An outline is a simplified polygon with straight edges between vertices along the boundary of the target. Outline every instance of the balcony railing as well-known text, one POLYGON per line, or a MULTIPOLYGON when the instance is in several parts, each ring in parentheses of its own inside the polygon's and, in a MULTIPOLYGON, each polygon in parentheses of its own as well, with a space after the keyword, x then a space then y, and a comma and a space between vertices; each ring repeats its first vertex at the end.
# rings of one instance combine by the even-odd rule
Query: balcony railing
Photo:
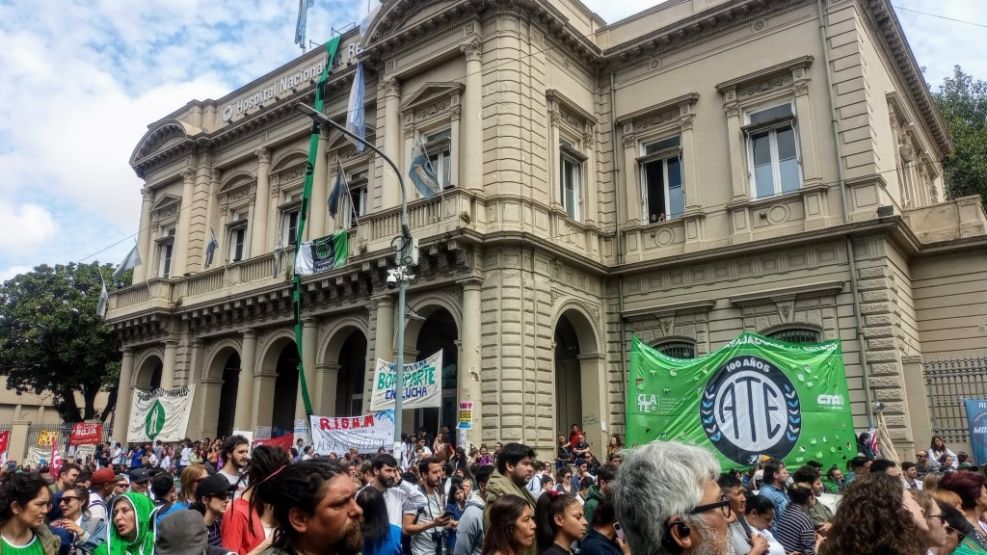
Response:
MULTIPOLYGON (((285 282, 292 275, 294 259, 294 247, 288 247, 277 261, 273 251, 239 262, 206 270, 184 278, 166 279, 154 278, 115 292, 111 296, 109 318, 115 318, 153 307, 169 309, 179 305, 189 305, 267 285, 285 282)), ((481 219, 479 199, 472 193, 459 189, 449 189, 431 199, 421 199, 409 205, 409 223, 414 236, 421 239, 443 234, 464 227, 477 228, 481 219)), ((350 231, 350 258, 391 248, 391 240, 400 233, 401 208, 397 207, 369 215, 360 219, 359 224, 350 231)))

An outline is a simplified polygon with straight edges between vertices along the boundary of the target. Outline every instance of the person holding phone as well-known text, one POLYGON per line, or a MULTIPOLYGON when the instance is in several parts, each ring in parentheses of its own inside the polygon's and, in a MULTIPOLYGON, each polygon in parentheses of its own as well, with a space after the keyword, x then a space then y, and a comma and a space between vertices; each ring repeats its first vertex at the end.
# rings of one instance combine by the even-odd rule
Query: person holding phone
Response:
POLYGON ((580 544, 580 555, 630 555, 630 550, 624 538, 622 526, 616 520, 612 495, 608 492, 604 492, 603 496, 593 512, 592 519, 590 523, 591 528, 580 544))
POLYGON ((404 514, 403 531, 411 537, 411 547, 412 555, 441 555, 445 550, 444 533, 447 528, 455 529, 456 525, 452 519, 452 514, 445 510, 446 504, 443 494, 442 481, 442 462, 430 456, 424 458, 419 464, 418 468, 421 476, 421 487, 427 501, 425 505, 419 509, 417 514, 404 514))

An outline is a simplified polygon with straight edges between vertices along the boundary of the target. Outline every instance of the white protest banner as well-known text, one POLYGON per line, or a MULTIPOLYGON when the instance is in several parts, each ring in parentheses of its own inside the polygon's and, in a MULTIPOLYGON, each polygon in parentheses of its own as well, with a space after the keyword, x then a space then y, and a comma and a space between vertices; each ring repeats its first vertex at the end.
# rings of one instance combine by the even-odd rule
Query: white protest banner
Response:
MULTIPOLYGON (((404 391, 402 409, 441 407, 442 395, 441 386, 442 352, 441 350, 425 359, 404 365, 403 381, 404 391)), ((395 402, 396 363, 377 359, 370 408, 371 412, 394 408, 395 402)))
POLYGON ((384 410, 365 415, 345 417, 310 416, 313 447, 316 453, 323 455, 334 453, 341 456, 352 448, 358 449, 361 454, 376 454, 380 448, 391 449, 394 439, 394 410, 384 410))
POLYGON ((182 441, 186 436, 195 384, 168 390, 158 389, 147 392, 135 390, 129 423, 127 441, 134 443, 160 440, 165 443, 182 441))

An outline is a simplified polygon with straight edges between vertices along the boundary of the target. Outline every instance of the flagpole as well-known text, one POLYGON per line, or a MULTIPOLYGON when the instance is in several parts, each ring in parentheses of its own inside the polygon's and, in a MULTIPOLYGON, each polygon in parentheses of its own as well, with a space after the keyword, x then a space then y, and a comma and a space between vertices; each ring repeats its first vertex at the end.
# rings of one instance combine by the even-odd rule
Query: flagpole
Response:
POLYGON ((405 335, 406 295, 408 283, 413 276, 409 272, 407 264, 411 259, 412 239, 409 223, 407 195, 402 174, 392 159, 374 145, 334 121, 324 113, 303 103, 297 103, 294 108, 313 119, 317 125, 327 125, 364 145, 379 156, 393 169, 399 181, 402 202, 401 225, 400 246, 395 274, 398 287, 398 326, 397 349, 395 364, 394 452, 395 459, 400 456, 402 423, 404 347, 405 335))

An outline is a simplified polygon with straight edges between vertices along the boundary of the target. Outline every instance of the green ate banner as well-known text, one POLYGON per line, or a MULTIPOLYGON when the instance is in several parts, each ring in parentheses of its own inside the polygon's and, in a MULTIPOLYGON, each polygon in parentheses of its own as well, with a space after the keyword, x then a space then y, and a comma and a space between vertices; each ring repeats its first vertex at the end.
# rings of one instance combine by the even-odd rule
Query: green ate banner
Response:
POLYGON ((798 467, 810 460, 822 461, 824 470, 835 464, 841 468, 856 454, 856 441, 840 344, 838 340, 808 344, 788 343, 746 332, 717 351, 696 359, 680 359, 664 355, 635 337, 632 342, 628 389, 627 442, 630 447, 656 440, 675 440, 707 448, 716 455, 724 469, 753 466, 762 455, 783 459, 787 466, 798 467))

